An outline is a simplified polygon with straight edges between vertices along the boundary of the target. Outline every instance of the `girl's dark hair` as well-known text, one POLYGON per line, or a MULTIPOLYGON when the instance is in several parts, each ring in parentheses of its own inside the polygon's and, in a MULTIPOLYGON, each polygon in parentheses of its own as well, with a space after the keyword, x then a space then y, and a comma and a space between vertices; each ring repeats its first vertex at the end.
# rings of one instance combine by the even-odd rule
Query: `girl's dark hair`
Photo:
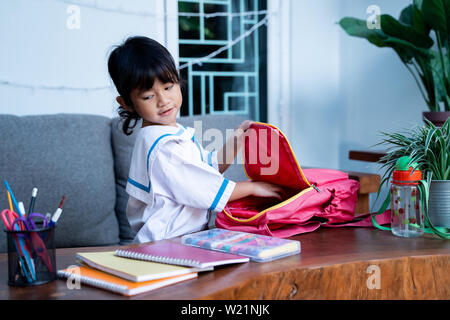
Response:
POLYGON ((138 36, 127 38, 124 43, 114 48, 109 57, 108 62, 108 71, 120 96, 123 98, 126 105, 133 109, 132 113, 128 111, 121 106, 117 110, 123 121, 122 130, 127 135, 132 134, 132 130, 136 125, 140 117, 136 112, 130 97, 131 93, 134 89, 143 90, 148 90, 152 88, 156 77, 163 83, 180 83, 180 78, 174 62, 173 58, 167 49, 156 41, 146 37, 138 36), (133 119, 135 124, 130 124, 133 119))

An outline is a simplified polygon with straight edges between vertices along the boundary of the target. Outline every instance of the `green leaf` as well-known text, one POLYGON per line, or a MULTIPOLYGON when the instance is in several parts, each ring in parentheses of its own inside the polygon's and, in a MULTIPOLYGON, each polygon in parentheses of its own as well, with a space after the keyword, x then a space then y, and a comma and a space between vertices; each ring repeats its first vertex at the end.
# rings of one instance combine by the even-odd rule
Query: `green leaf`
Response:
POLYGON ((414 23, 413 27, 415 28, 417 32, 424 34, 429 35, 430 31, 430 27, 428 26, 427 25, 425 21, 422 13, 419 8, 421 8, 422 4, 422 1, 420 1, 420 4, 414 4, 413 13, 413 19, 414 23))
POLYGON ((430 144, 434 135, 434 131, 433 130, 429 130, 427 133, 426 140, 425 138, 425 143, 424 147, 425 151, 428 151, 430 144))
POLYGON ((408 42, 417 47, 422 48, 428 49, 433 46, 434 42, 432 38, 427 35, 422 34, 416 31, 413 27, 400 22, 391 16, 387 14, 380 15, 381 28, 383 32, 387 35, 404 40, 408 42))
POLYGON ((450 180, 450 167, 449 165, 443 176, 443 180, 450 180))
POLYGON ((430 27, 426 24, 421 11, 419 10, 422 6, 422 0, 415 0, 412 4, 403 9, 399 17, 399 21, 407 25, 412 27, 419 33, 425 35, 429 35, 430 31, 430 27))
MULTIPOLYGON (((449 153, 445 152, 445 149, 441 149, 440 156, 441 154, 441 172, 442 176, 445 176, 445 173, 447 168, 448 162, 447 163, 448 154, 449 153)), ((446 144, 443 142, 442 140, 442 144, 446 144)))
POLYGON ((376 29, 369 29, 365 20, 358 19, 356 18, 346 17, 342 19, 337 23, 341 26, 348 35, 367 39, 369 41, 373 44, 379 47, 385 47, 383 40, 388 37, 380 30, 376 29))
POLYGON ((425 22, 435 30, 442 33, 446 37, 448 36, 450 29, 450 0, 423 0, 421 9, 425 22))
POLYGON ((401 15, 400 13, 399 21, 409 26, 413 26, 414 25, 413 12, 413 3, 402 10, 401 15))
POLYGON ((394 49, 404 63, 411 63, 411 59, 418 57, 418 56, 428 61, 434 57, 428 50, 414 46, 413 44, 409 42, 395 37, 390 36, 383 41, 384 46, 390 47, 394 49))
MULTIPOLYGON (((446 101, 450 104, 449 95, 449 88, 444 77, 444 71, 442 63, 440 58, 439 53, 431 49, 430 52, 434 57, 430 62, 430 66, 432 70, 432 74, 435 86, 435 91, 438 101, 446 101)), ((450 61, 447 55, 443 56, 444 62, 446 66, 450 66, 450 61)), ((438 107, 436 111, 440 110, 438 107)))

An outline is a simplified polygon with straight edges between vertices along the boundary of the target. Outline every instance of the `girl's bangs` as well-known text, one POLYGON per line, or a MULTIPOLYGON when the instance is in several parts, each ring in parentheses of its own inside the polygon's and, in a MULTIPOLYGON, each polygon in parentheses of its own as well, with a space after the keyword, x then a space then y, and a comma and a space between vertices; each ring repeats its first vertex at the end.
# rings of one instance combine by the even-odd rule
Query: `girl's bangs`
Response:
POLYGON ((144 69, 138 74, 137 79, 137 84, 135 87, 142 91, 151 89, 153 87, 155 79, 156 78, 163 83, 168 83, 170 82, 175 83, 179 83, 179 77, 177 71, 170 67, 163 64, 155 66, 150 66, 144 69))

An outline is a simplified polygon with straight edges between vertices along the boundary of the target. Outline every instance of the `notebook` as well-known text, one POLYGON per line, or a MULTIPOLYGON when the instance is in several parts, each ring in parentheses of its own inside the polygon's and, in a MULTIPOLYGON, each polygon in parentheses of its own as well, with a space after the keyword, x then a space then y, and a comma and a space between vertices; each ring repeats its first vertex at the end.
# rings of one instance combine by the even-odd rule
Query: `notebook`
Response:
POLYGON ((181 275, 141 282, 137 283, 120 278, 86 266, 80 266, 65 269, 63 270, 58 270, 57 275, 61 278, 71 278, 75 280, 79 280, 81 283, 97 287, 127 296, 131 296, 153 290, 190 279, 196 278, 198 273, 189 273, 181 275))
POLYGON ((181 240, 183 244, 191 246, 231 253, 248 257, 253 261, 261 262, 265 262, 300 253, 301 249, 300 241, 284 239, 262 235, 255 234, 236 231, 233 231, 217 228, 182 236, 181 240))
POLYGON ((146 281, 164 278, 172 276, 177 276, 189 273, 202 271, 213 270, 213 268, 190 268, 160 263, 144 261, 133 260, 120 257, 114 255, 114 251, 109 251, 107 252, 99 252, 77 253, 76 255, 77 259, 91 267, 131 281, 138 282, 146 281))
POLYGON ((160 242, 158 241, 153 243, 139 246, 127 249, 119 249, 114 252, 118 256, 134 259, 158 262, 191 267, 204 268, 217 266, 227 264, 248 262, 249 258, 227 253, 216 252, 194 247, 189 247, 178 243, 167 241, 160 242))

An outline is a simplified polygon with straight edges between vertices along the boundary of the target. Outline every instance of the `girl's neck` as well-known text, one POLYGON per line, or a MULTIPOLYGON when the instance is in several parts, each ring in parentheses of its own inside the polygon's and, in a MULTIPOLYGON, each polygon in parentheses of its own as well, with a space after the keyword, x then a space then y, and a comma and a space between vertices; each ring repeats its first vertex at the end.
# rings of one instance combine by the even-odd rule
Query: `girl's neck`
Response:
POLYGON ((142 123, 142 128, 150 126, 167 126, 178 127, 177 123, 176 122, 168 124, 152 123, 145 120, 143 120, 142 123))

